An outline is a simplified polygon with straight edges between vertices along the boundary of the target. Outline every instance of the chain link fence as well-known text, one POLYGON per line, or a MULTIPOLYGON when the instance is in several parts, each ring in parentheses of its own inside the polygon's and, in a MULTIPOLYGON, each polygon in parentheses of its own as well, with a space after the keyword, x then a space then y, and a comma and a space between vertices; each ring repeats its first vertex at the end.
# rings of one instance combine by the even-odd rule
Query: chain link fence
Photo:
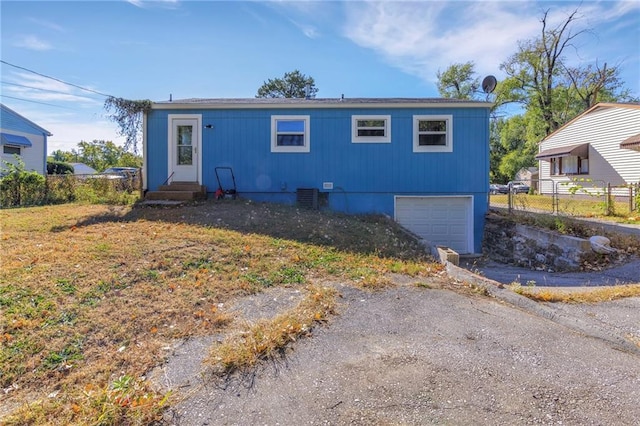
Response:
POLYGON ((54 204, 59 204, 71 202, 81 202, 101 204, 129 204, 140 196, 141 180, 138 176, 130 176, 119 178, 115 178, 111 176, 93 175, 49 175, 36 179, 34 174, 29 174, 25 180, 24 175, 18 175, 14 180, 6 176, 0 179, 0 208, 21 207, 54 204))
POLYGON ((506 194, 489 194, 489 206, 506 208, 510 211, 523 211, 585 217, 615 215, 640 215, 640 183, 616 186, 600 180, 578 179, 560 182, 549 179, 541 179, 528 182, 527 191, 522 191, 521 187, 509 187, 506 194))

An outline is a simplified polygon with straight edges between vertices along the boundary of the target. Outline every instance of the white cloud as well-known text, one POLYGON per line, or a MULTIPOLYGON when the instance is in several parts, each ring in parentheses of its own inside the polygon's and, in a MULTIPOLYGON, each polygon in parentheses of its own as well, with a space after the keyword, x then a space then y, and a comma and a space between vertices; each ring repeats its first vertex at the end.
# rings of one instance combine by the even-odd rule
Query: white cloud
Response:
POLYGON ((315 39, 319 37, 319 33, 316 27, 312 26, 313 25, 303 24, 298 22, 292 19, 290 19, 291 22, 299 29, 300 29, 305 36, 311 39, 315 39))
POLYGON ((51 44, 38 38, 37 36, 33 35, 26 35, 17 40, 14 44, 17 47, 25 48, 31 50, 41 51, 45 51, 53 49, 51 44))
POLYGON ((572 29, 573 33, 589 28, 596 23, 608 22, 624 17, 629 17, 640 9, 640 2, 587 2, 583 4, 549 3, 526 1, 465 2, 345 2, 346 19, 343 27, 345 36, 360 46, 376 51, 389 63, 410 74, 415 75, 426 81, 436 81, 437 70, 443 70, 452 64, 473 61, 479 74, 500 74, 499 65, 518 50, 518 41, 539 37, 541 28, 540 19, 545 11, 549 9, 548 28, 555 27, 577 8, 579 17, 572 29))
POLYGON ((41 19, 35 18, 29 18, 29 21, 41 27, 50 29, 59 32, 66 32, 65 28, 53 22, 41 19))
POLYGON ((391 64, 426 81, 435 81, 438 70, 443 70, 451 64, 472 61, 476 64, 476 71, 481 74, 497 74, 500 64, 517 49, 517 41, 534 36, 540 25, 537 15, 526 14, 527 3, 501 2, 411 2, 407 3, 377 2, 367 3, 347 4, 347 19, 345 23, 345 35, 357 44, 377 51, 391 64))
POLYGON ((75 88, 58 81, 30 73, 19 72, 5 76, 9 84, 3 88, 3 93, 23 99, 42 102, 72 102, 74 107, 90 106, 94 107, 98 105, 102 105, 102 101, 91 97, 75 88))
POLYGON ((69 118, 58 120, 54 118, 43 117, 38 124, 49 131, 54 135, 48 138, 48 154, 59 149, 65 151, 70 151, 77 148, 78 142, 83 141, 104 140, 114 142, 116 145, 123 146, 125 141, 123 137, 117 135, 117 131, 115 123, 99 118, 92 120, 85 121, 78 118, 69 118))
POLYGON ((129 3, 139 8, 156 7, 154 6, 170 9, 174 9, 179 7, 179 0, 125 0, 129 3))

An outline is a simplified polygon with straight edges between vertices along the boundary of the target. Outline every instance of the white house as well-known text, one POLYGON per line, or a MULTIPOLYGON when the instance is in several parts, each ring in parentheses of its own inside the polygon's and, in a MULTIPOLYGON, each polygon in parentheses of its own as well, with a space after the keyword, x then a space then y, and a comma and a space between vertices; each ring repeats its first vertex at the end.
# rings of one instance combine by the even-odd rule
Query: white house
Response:
MULTIPOLYGON (((550 194, 555 190, 559 193, 567 193, 573 181, 586 187, 602 188, 610 184, 613 188, 640 182, 640 103, 599 103, 572 120, 556 131, 545 138, 539 145, 539 152, 536 158, 539 162, 540 192, 550 194)), ((624 188, 613 189, 614 195, 628 195, 628 190, 624 188)))
POLYGON ((43 175, 47 174, 46 162, 47 146, 47 138, 53 134, 34 123, 26 118, 2 104, 0 104, 0 158, 3 161, 0 164, 0 170, 5 169, 5 162, 15 164, 17 155, 24 163, 26 171, 35 171, 43 175))

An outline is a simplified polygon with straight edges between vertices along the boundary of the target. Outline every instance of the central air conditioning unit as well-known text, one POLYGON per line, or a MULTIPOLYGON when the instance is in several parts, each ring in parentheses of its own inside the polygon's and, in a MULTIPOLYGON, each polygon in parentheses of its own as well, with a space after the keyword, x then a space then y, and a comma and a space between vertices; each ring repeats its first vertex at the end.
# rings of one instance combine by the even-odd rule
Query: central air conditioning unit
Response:
POLYGON ((296 190, 297 200, 297 205, 301 207, 317 210, 319 209, 319 204, 318 200, 319 196, 319 190, 316 188, 299 188, 296 190))

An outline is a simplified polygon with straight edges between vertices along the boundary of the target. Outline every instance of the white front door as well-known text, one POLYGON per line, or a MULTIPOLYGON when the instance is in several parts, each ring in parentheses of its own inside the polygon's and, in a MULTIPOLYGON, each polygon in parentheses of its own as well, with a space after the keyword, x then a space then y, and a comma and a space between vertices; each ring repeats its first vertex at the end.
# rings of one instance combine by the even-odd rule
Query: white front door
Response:
POLYGON ((200 150, 201 140, 200 127, 201 117, 198 115, 169 115, 169 172, 171 176, 171 181, 190 182, 200 182, 200 150))

